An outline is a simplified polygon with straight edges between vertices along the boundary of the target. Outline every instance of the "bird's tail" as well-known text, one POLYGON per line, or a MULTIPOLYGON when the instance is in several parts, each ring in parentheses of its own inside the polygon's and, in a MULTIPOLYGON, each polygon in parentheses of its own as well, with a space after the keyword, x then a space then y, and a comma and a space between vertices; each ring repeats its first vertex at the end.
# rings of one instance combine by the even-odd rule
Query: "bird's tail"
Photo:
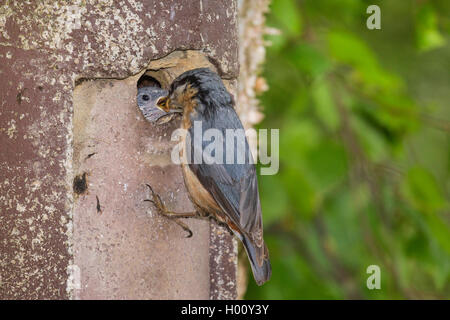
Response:
POLYGON ((242 242, 247 253, 250 263, 255 281, 259 286, 260 286, 269 280, 271 276, 271 266, 269 258, 268 250, 266 246, 263 242, 261 247, 257 247, 251 239, 244 234, 242 237, 242 242))

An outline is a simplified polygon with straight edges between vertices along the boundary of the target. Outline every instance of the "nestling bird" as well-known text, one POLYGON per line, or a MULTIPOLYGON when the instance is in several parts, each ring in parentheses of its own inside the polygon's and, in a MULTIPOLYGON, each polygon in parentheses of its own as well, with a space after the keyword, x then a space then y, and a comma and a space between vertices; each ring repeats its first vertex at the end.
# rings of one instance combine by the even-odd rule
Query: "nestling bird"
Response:
MULTIPOLYGON (((150 188, 153 198, 149 201, 153 202, 162 215, 172 218, 201 216, 199 217, 211 216, 224 225, 242 241, 247 253, 256 283, 260 285, 268 281, 271 275, 271 269, 268 250, 263 239, 263 225, 255 165, 252 160, 249 146, 245 135, 243 139, 243 148, 236 147, 234 143, 231 151, 228 146, 223 148, 225 158, 228 152, 233 152, 232 163, 228 161, 216 162, 207 161, 202 151, 209 143, 200 137, 207 129, 215 129, 225 134, 228 129, 243 129, 242 123, 234 109, 234 102, 232 96, 226 89, 220 77, 212 71, 206 68, 200 68, 185 72, 175 79, 171 85, 169 91, 165 97, 158 97, 156 106, 165 112, 182 114, 181 126, 188 133, 184 138, 181 151, 184 180, 191 200, 196 208, 196 213, 176 213, 168 211, 158 195, 150 188), (199 151, 203 156, 203 161, 187 161, 187 154, 194 155, 199 151), (235 161, 243 151, 246 159, 244 163, 235 161), (202 132, 193 129, 197 122, 201 122, 202 132), (200 139, 201 143, 194 143, 200 139)), ((189 231, 186 225, 180 224, 189 231)))
POLYGON ((168 95, 168 91, 157 86, 145 86, 138 89, 137 102, 140 109, 144 116, 148 121, 157 123, 158 124, 162 124, 170 121, 178 114, 175 112, 166 112, 157 107, 157 102, 168 95))

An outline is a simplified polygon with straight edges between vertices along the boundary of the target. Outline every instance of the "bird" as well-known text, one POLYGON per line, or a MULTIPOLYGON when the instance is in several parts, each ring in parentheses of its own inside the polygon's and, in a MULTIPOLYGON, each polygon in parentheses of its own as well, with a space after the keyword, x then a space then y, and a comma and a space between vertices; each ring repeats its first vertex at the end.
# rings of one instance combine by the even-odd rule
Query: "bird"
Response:
MULTIPOLYGON (((263 224, 256 171, 247 139, 244 134, 241 147, 231 146, 224 146, 224 156, 233 151, 232 161, 213 161, 206 159, 203 151, 209 143, 199 140, 206 130, 213 129, 224 134, 229 130, 245 130, 234 108, 235 103, 232 96, 225 87, 219 75, 208 68, 197 68, 183 73, 174 80, 165 96, 159 96, 156 100, 156 107, 168 114, 181 113, 180 126, 186 133, 182 139, 182 146, 180 151, 182 172, 189 197, 197 211, 190 213, 176 213, 168 210, 158 194, 147 184, 152 194, 152 199, 147 199, 154 204, 162 215, 170 218, 199 217, 212 217, 224 226, 242 242, 247 254, 255 281, 257 285, 262 285, 270 279, 272 273, 268 249, 263 238, 263 224), (186 156, 196 154, 200 151, 202 161, 192 161, 186 156), (194 130, 197 123, 201 123, 202 131, 194 130), (238 157, 244 155, 244 163, 236 161, 238 157)), ((176 222, 181 226, 192 235, 192 233, 184 223, 176 222)), ((226 139, 221 140, 225 143, 226 139)))
POLYGON ((166 112, 157 107, 157 102, 161 99, 167 96, 168 90, 160 88, 161 87, 150 85, 152 86, 143 86, 138 88, 137 101, 138 106, 147 121, 161 125, 170 121, 175 117, 179 115, 179 113, 170 111, 166 112))

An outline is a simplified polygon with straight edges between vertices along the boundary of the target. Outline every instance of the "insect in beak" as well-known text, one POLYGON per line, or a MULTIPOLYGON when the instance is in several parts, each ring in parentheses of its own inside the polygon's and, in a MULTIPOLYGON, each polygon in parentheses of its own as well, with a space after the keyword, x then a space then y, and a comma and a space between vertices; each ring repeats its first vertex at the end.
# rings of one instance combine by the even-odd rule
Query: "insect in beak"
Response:
POLYGON ((166 96, 167 97, 163 97, 159 98, 156 104, 157 107, 163 111, 168 112, 170 111, 170 98, 166 96))

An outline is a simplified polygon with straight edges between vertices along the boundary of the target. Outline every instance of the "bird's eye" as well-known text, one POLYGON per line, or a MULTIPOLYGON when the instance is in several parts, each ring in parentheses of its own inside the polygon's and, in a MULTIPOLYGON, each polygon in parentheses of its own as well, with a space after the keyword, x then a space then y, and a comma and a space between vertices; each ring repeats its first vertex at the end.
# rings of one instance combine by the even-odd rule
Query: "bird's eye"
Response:
POLYGON ((145 102, 146 101, 150 100, 150 97, 147 95, 143 95, 142 98, 145 102))

